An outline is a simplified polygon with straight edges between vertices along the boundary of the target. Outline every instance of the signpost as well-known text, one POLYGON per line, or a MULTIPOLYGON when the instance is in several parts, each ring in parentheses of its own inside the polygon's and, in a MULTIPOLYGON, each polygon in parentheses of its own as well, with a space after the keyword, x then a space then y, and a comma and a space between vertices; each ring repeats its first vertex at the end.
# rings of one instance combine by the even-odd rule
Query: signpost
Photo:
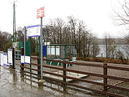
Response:
POLYGON ((43 41, 42 28, 42 20, 44 16, 44 7, 37 9, 37 18, 40 18, 41 22, 39 23, 41 23, 40 28, 40 57, 41 71, 41 81, 43 78, 42 77, 43 69, 42 71, 43 67, 43 50, 42 52, 43 48, 43 41))
MULTIPOLYGON (((24 43, 24 51, 25 51, 25 35, 27 34, 27 37, 40 37, 40 41, 39 39, 40 43, 40 61, 41 69, 40 67, 41 71, 41 75, 40 73, 41 79, 40 81, 39 79, 39 84, 42 84, 39 86, 42 86, 43 80, 42 81, 43 77, 42 74, 43 76, 42 72, 43 74, 43 44, 44 44, 42 32, 42 25, 42 20, 44 16, 44 7, 37 9, 37 18, 40 18, 41 21, 40 22, 41 24, 39 25, 26 26, 25 28, 24 43), (26 34, 26 29, 28 31, 26 34), (39 28, 40 26, 40 30, 39 28)), ((24 53, 24 56, 21 56, 21 63, 30 63, 30 57, 26 56, 25 57, 25 52, 24 53)))

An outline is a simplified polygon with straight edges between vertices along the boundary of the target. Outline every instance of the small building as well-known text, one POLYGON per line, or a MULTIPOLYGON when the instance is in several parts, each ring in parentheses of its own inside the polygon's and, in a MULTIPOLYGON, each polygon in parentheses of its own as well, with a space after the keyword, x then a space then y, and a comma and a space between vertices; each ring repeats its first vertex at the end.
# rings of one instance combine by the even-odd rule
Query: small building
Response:
MULTIPOLYGON (((76 61, 77 52, 75 46, 75 45, 61 44, 51 44, 49 45, 44 45, 43 50, 43 56, 47 58, 47 59, 60 60, 75 61, 76 61)), ((48 62, 50 64, 55 65, 59 64, 57 65, 62 65, 55 62, 54 63, 48 62)))

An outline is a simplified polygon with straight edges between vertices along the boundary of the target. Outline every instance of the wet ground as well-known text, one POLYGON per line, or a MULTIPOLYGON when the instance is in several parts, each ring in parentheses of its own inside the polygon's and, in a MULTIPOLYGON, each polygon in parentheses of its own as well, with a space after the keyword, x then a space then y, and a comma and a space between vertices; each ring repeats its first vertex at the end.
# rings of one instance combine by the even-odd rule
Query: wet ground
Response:
MULTIPOLYGON (((26 81, 23 82, 20 76, 20 75, 19 71, 20 67, 17 63, 16 71, 8 69, 1 67, 0 68, 0 97, 105 97, 103 96, 95 96, 78 92, 79 91, 67 90, 70 91, 70 94, 64 94, 58 91, 45 87, 42 90, 37 87, 33 87, 30 85, 26 83, 26 81)), ((91 72, 91 73, 93 72, 101 74, 103 73, 103 69, 85 66, 86 67, 82 66, 79 67, 73 66, 69 68, 83 71, 91 72)), ((127 71, 121 72, 123 71, 114 70, 110 70, 109 68, 108 73, 108 74, 116 76, 128 78, 129 76, 129 72, 127 71)), ((82 82, 75 82, 75 84, 77 84, 88 87, 95 89, 103 89, 103 87, 99 87, 95 85, 90 84, 82 82)), ((104 79, 97 77, 90 76, 85 78, 88 80, 100 82, 102 83, 102 80, 104 79)), ((121 81, 113 80, 108 80, 108 83, 112 85, 116 84, 121 83, 121 81)), ((129 68, 129 65, 114 64, 110 64, 108 65, 119 67, 124 67, 129 68)), ((120 92, 117 94, 123 94, 123 93, 124 92, 113 90, 111 89, 110 91, 115 93, 120 92)), ((45 84, 49 85, 50 87, 52 86, 51 84, 46 82, 45 84)), ((126 84, 121 86, 123 86, 123 87, 128 85, 126 84)), ((104 64, 102 63, 96 62, 99 64, 104 64)), ((96 94, 92 93, 92 94, 97 95, 99 94, 96 94)), ((128 95, 129 95, 129 94, 125 93, 124 94, 128 95)), ((82 62, 84 61, 79 61, 82 62)), ((54 88, 56 87, 55 85, 54 88)), ((94 63, 93 61, 92 63, 94 63)))
MULTIPOLYGON (((0 97, 105 97, 103 96, 93 96, 98 94, 91 93, 93 94, 92 95, 85 93, 80 92, 72 90, 69 90, 69 93, 71 94, 65 94, 63 93, 50 88, 52 85, 49 83, 45 82, 46 85, 50 86, 49 88, 47 87, 42 88, 44 89, 40 89, 37 87, 32 86, 28 84, 27 84, 25 80, 21 79, 19 71, 20 67, 17 63, 16 69, 14 70, 10 69, 7 67, 1 67, 0 65, 0 97)), ((99 73, 97 72, 101 73, 102 71, 101 69, 91 68, 92 67, 88 68, 85 68, 82 66, 75 68, 73 65, 72 69, 82 70, 83 72, 83 68, 85 71, 91 72, 95 71, 93 72, 99 73)), ((129 77, 129 72, 124 72, 124 73, 113 70, 115 71, 112 71, 110 70, 109 74, 110 73, 112 75, 122 76, 129 77)), ((102 79, 90 76, 85 79, 90 80, 96 80, 100 82, 102 81, 102 79)), ((124 83, 119 86, 122 86, 128 88, 129 88, 129 83, 124 83)), ((115 93, 120 92, 118 93, 123 94, 123 92, 110 89, 111 93, 113 90, 115 93)), ((84 86, 85 85, 86 87, 88 84, 78 82, 77 84, 80 84, 84 86)), ((93 88, 91 87, 93 86, 94 89, 95 87, 95 85, 89 85, 88 87, 89 87, 93 88)), ((111 81, 108 82, 112 82, 110 84, 118 83, 115 81, 116 82, 111 81)), ((124 65, 125 66, 128 68, 129 68, 129 65, 124 65)), ((124 94, 127 95, 129 95, 126 91, 124 94)), ((120 66, 118 65, 120 64, 116 64, 116 66, 120 66)), ((123 65, 119 65, 121 66, 123 66, 123 65)), ((61 90, 61 88, 58 89, 61 90)), ((111 65, 113 64, 108 64, 111 65)), ((114 63, 113 65, 115 65, 114 63)), ((55 85, 54 87, 56 87, 55 85)), ((98 90, 98 87, 97 88, 98 90)))
POLYGON ((91 96, 89 95, 76 92, 72 91, 74 93, 68 94, 64 94, 60 92, 55 91, 49 88, 44 87, 43 89, 39 89, 38 87, 34 87, 28 84, 23 81, 22 80, 20 76, 19 70, 16 69, 17 71, 7 68, 3 67, 0 67, 0 97, 94 97, 96 96, 91 96))

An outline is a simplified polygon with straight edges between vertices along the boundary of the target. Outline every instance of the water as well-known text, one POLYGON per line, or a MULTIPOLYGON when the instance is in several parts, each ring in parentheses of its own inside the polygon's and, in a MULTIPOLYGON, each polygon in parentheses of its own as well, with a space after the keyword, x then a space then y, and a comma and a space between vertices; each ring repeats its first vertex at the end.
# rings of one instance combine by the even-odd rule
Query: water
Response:
MULTIPOLYGON (((125 58, 128 58, 129 56, 129 54, 126 52, 128 52, 125 48, 129 45, 117 45, 116 50, 117 51, 121 51, 125 58)), ((98 55, 96 56, 99 57, 106 57, 106 46, 104 45, 99 45, 100 51, 98 55)))

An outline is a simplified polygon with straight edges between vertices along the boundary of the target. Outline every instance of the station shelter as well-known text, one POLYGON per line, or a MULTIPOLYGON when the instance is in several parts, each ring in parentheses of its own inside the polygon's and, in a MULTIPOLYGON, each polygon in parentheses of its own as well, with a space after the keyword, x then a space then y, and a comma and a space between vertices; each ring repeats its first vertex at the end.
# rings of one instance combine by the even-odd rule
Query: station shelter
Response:
MULTIPOLYGON (((59 60, 64 61, 62 60, 71 61, 76 61, 77 52, 75 46, 75 45, 61 44, 52 44, 48 45, 44 45, 43 48, 43 56, 47 58, 45 59, 55 60, 59 60)), ((61 65, 61 63, 57 64, 59 63, 55 62, 48 61, 47 63, 51 64, 52 65, 61 65)))

